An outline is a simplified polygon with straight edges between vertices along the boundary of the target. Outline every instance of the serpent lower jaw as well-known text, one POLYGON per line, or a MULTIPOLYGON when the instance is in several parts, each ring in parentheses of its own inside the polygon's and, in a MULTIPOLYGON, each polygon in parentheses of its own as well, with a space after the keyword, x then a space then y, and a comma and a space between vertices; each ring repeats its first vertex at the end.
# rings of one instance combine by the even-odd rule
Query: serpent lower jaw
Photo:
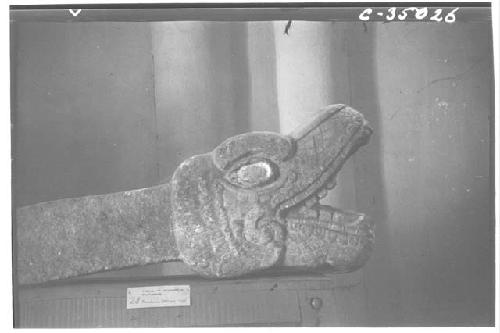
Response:
POLYGON ((372 219, 361 213, 343 210, 329 205, 325 205, 320 202, 336 185, 335 177, 331 177, 327 182, 308 198, 283 213, 282 217, 286 224, 288 235, 283 265, 301 267, 316 267, 327 266, 331 267, 336 271, 352 271, 362 266, 368 259, 374 243, 374 224, 372 219))

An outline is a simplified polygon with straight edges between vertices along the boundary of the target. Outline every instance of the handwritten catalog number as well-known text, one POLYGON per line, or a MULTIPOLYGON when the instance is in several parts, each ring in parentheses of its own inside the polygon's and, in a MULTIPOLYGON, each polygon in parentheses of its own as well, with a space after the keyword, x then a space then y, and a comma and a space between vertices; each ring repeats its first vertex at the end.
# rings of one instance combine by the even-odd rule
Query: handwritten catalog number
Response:
POLYGON ((390 21, 396 20, 403 21, 409 18, 413 17, 417 20, 423 20, 427 18, 430 21, 440 22, 444 20, 444 22, 448 23, 452 23, 456 21, 455 13, 460 9, 456 8, 445 14, 442 9, 438 8, 436 9, 430 10, 426 7, 419 8, 413 7, 406 8, 399 10, 395 7, 392 7, 387 10, 386 14, 384 11, 375 11, 371 8, 367 8, 362 11, 359 15, 359 19, 362 21, 369 21, 373 16, 377 17, 385 18, 385 20, 390 21))

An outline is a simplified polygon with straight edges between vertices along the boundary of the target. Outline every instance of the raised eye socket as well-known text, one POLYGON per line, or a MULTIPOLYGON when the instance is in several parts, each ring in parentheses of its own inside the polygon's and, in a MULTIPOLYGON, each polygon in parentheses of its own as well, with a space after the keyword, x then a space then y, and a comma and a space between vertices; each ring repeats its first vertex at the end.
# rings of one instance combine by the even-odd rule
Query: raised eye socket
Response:
POLYGON ((267 160, 262 160, 241 165, 234 169, 229 172, 226 178, 229 182, 239 187, 244 188, 251 188, 263 186, 272 182, 278 177, 278 170, 277 166, 273 163, 267 160))

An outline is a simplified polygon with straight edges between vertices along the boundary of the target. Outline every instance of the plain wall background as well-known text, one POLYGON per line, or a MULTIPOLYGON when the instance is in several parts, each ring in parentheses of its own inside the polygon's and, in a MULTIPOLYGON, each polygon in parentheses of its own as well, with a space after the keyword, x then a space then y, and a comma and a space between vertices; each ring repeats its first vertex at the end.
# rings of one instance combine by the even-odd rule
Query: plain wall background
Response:
POLYGON ((301 91, 309 97, 317 93, 332 99, 329 103, 346 103, 363 112, 375 131, 370 144, 360 150, 342 172, 339 186, 341 207, 349 206, 372 216, 377 223, 375 252, 363 270, 366 317, 359 320, 360 325, 487 325, 493 324, 494 284, 493 274, 494 222, 490 214, 493 201, 490 162, 490 117, 493 113, 493 77, 491 23, 428 24, 424 23, 321 23, 322 37, 318 37, 308 23, 294 22, 287 36, 279 32, 287 22, 186 23, 21 23, 14 27, 14 172, 14 203, 18 206, 67 197, 106 193, 154 185, 168 178, 180 162, 191 155, 208 151, 228 136, 251 130, 280 130, 280 113, 307 111, 308 98, 301 104, 299 95, 295 111, 285 109, 278 95, 295 84, 277 75, 286 63, 284 57, 293 57, 291 44, 302 58, 311 59, 302 66, 288 66, 297 76, 306 75, 310 68, 323 68, 322 81, 301 91), (314 38, 315 47, 299 47, 314 38))
MULTIPOLYGON (((494 267, 493 260, 494 238, 494 219, 491 214, 494 197, 491 188, 494 169, 490 169, 490 128, 494 107, 492 49, 491 27, 487 24, 470 22, 466 24, 446 25, 421 24, 377 25, 374 49, 374 62, 377 100, 380 113, 380 133, 383 150, 383 169, 386 198, 386 218, 379 225, 387 231, 386 255, 395 275, 397 293, 394 299, 401 314, 401 323, 415 325, 425 323, 439 325, 484 325, 494 319, 494 267)), ((368 290, 375 292, 374 298, 380 297, 379 278, 367 276, 368 290)), ((368 262, 367 273, 376 265, 381 252, 375 253, 375 260, 368 262)), ((354 101, 363 100, 361 94, 352 97, 354 101)))
POLYGON ((159 182, 157 142, 156 137, 153 68, 151 49, 151 32, 147 24, 95 23, 90 24, 40 23, 23 23, 15 27, 14 34, 16 43, 14 68, 15 88, 14 122, 15 126, 14 147, 15 168, 14 172, 15 184, 14 198, 16 206, 62 198, 119 191, 153 185, 159 182))

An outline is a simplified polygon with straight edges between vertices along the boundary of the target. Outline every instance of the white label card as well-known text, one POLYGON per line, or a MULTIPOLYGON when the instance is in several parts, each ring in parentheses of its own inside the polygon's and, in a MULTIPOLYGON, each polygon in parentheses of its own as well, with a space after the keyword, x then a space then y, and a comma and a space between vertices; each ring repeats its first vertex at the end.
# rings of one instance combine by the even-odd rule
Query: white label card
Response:
POLYGON ((147 308, 156 307, 190 306, 190 285, 169 285, 167 286, 156 286, 132 288, 127 288, 127 309, 147 308))

